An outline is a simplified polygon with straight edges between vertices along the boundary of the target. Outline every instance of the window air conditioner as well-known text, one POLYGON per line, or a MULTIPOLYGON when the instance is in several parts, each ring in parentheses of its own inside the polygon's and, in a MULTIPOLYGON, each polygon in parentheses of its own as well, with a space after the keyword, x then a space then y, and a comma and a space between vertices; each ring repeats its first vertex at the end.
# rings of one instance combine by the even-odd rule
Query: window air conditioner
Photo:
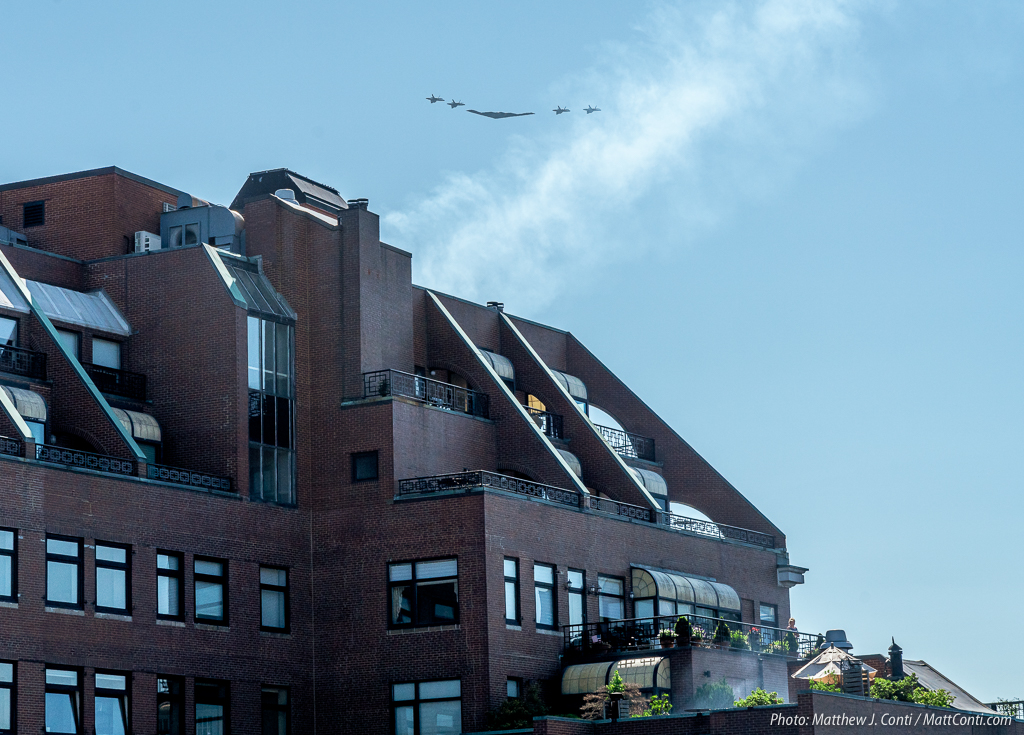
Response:
POLYGON ((135 245, 134 250, 136 253, 153 251, 161 249, 161 240, 160 236, 155 234, 144 231, 137 231, 135 234, 135 245))

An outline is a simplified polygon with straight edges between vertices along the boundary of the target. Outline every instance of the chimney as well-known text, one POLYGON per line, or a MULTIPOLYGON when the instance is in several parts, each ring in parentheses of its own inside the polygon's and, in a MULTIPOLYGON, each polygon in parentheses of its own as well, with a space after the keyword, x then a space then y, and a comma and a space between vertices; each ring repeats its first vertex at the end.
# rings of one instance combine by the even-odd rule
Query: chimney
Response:
POLYGON ((901 680, 905 675, 903 664, 902 650, 895 642, 893 636, 892 645, 888 648, 891 673, 891 679, 894 681, 901 680))
POLYGON ((489 301, 487 304, 487 308, 493 308, 500 312, 504 312, 504 306, 503 302, 489 301))

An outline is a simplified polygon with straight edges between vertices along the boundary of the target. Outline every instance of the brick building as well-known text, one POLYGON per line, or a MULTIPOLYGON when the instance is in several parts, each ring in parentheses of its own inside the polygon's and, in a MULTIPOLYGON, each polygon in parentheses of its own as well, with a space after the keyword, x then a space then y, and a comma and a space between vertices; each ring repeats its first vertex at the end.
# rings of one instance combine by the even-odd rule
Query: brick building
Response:
POLYGON ((669 693, 680 710, 692 704, 701 684, 724 677, 739 695, 761 685, 786 693, 787 659, 814 639, 784 630, 790 614, 788 591, 807 570, 790 565, 784 535, 570 333, 412 284, 411 254, 380 241, 378 219, 363 200, 345 200, 333 189, 284 169, 250 174, 229 209, 113 167, 0 186, 0 485, 7 500, 0 506, 0 732, 159 733, 454 733, 483 729, 487 711, 536 682, 554 711, 567 712, 618 668, 649 692, 669 693), (704 644, 662 649, 659 631, 672 626, 685 614, 704 644), (711 644, 725 620, 735 640, 711 644))

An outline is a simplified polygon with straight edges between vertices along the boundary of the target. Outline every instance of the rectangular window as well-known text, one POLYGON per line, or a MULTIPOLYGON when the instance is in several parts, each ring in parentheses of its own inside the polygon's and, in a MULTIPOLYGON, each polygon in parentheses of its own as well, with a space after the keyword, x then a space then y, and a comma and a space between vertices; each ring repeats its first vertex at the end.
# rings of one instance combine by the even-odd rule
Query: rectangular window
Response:
POLYGON ((504 589, 506 624, 519 625, 521 621, 520 614, 519 571, 519 559, 505 558, 503 562, 504 566, 504 589))
POLYGON ((458 599, 457 558, 389 564, 389 589, 390 627, 403 627, 454 624, 458 622, 458 599))
POLYGON ((96 542, 96 611, 126 614, 131 614, 131 586, 130 547, 96 542))
POLYGON ((290 735, 290 719, 289 690, 285 687, 262 686, 262 735, 290 735))
POLYGON ((79 333, 58 329, 57 332, 59 341, 63 345, 67 352, 77 359, 80 357, 79 344, 79 333))
POLYGON ((118 370, 121 370, 121 345, 117 342, 96 338, 92 340, 93 351, 92 358, 92 364, 118 370))
POLYGON ((599 595, 599 613, 602 621, 624 619, 624 582, 621 578, 599 575, 598 579, 599 595))
POLYGON ((378 479, 378 451, 352 453, 352 481, 354 482, 378 479))
POLYGON ((46 553, 47 571, 46 586, 47 590, 46 603, 51 606, 83 608, 81 591, 83 584, 82 539, 46 536, 46 553))
POLYGON ((584 624, 586 620, 585 609, 585 574, 584 570, 568 569, 568 601, 569 625, 580 625, 584 624))
POLYGON ((509 677, 507 680, 507 697, 513 699, 517 699, 521 696, 522 690, 522 684, 521 679, 509 677))
POLYGON ((455 735, 462 732, 461 701, 461 681, 455 680, 392 684, 392 701, 394 728, 395 735, 455 735))
POLYGON ((45 671, 45 732, 49 733, 78 734, 82 732, 81 723, 81 684, 80 671, 73 669, 60 669, 47 667, 45 671))
POLYGON ((778 606, 764 603, 759 603, 759 618, 761 625, 771 627, 778 627, 777 607, 778 606))
POLYGON ((227 560, 205 558, 197 556, 194 560, 195 622, 228 625, 227 560))
POLYGON ((28 202, 23 204, 23 227, 27 228, 32 227, 41 226, 45 224, 45 201, 36 201, 34 202, 28 202))
POLYGON ((159 677, 157 681, 157 735, 184 735, 184 684, 182 679, 171 677, 159 677))
POLYGON ((287 569, 268 567, 260 567, 261 616, 261 628, 285 633, 289 628, 289 600, 288 573, 287 569))
POLYGON ((536 624, 538 628, 557 629, 557 624, 555 584, 556 570, 553 565, 541 564, 534 564, 535 597, 536 601, 536 624))
POLYGON ((124 735, 131 732, 129 720, 130 707, 129 702, 129 677, 122 673, 102 673, 97 671, 95 675, 95 716, 94 731, 95 735, 124 735))
POLYGON ((229 687, 227 682, 203 680, 196 679, 195 684, 195 713, 196 735, 226 735, 230 732, 229 687))
POLYGON ((0 733, 12 733, 16 731, 15 720, 16 703, 15 698, 16 687, 15 680, 15 670, 16 666, 14 662, 0 662, 0 733))
POLYGON ((0 317, 0 347, 7 346, 17 346, 18 332, 18 321, 10 318, 0 317))
POLYGON ((249 398, 249 434, 250 496, 266 501, 288 505, 295 504, 293 415, 294 411, 293 392, 294 362, 293 347, 293 327, 249 316, 247 320, 247 351, 249 398))
POLYGON ((182 593, 183 589, 183 576, 184 568, 182 555, 171 552, 157 551, 157 573, 158 599, 157 616, 166 619, 180 619, 183 615, 182 593))
POLYGON ((17 561, 16 550, 17 532, 12 529, 0 529, 0 600, 11 602, 17 602, 17 561))

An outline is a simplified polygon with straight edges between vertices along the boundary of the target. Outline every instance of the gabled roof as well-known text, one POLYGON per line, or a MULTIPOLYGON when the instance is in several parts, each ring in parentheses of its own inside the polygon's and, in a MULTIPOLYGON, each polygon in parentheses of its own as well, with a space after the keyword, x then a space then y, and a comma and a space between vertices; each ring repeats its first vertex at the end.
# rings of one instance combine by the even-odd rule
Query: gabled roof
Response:
POLYGON ((251 173, 230 205, 230 209, 242 211, 246 200, 258 196, 271 194, 280 189, 290 189, 294 191, 297 202, 315 207, 334 214, 348 208, 348 204, 335 188, 314 181, 302 175, 284 168, 251 173))
POLYGON ((952 694, 954 698, 952 705, 955 709, 992 714, 998 714, 935 669, 929 664, 922 660, 916 661, 904 659, 903 664, 906 674, 916 674, 921 685, 927 689, 933 691, 940 689, 944 689, 952 694))

